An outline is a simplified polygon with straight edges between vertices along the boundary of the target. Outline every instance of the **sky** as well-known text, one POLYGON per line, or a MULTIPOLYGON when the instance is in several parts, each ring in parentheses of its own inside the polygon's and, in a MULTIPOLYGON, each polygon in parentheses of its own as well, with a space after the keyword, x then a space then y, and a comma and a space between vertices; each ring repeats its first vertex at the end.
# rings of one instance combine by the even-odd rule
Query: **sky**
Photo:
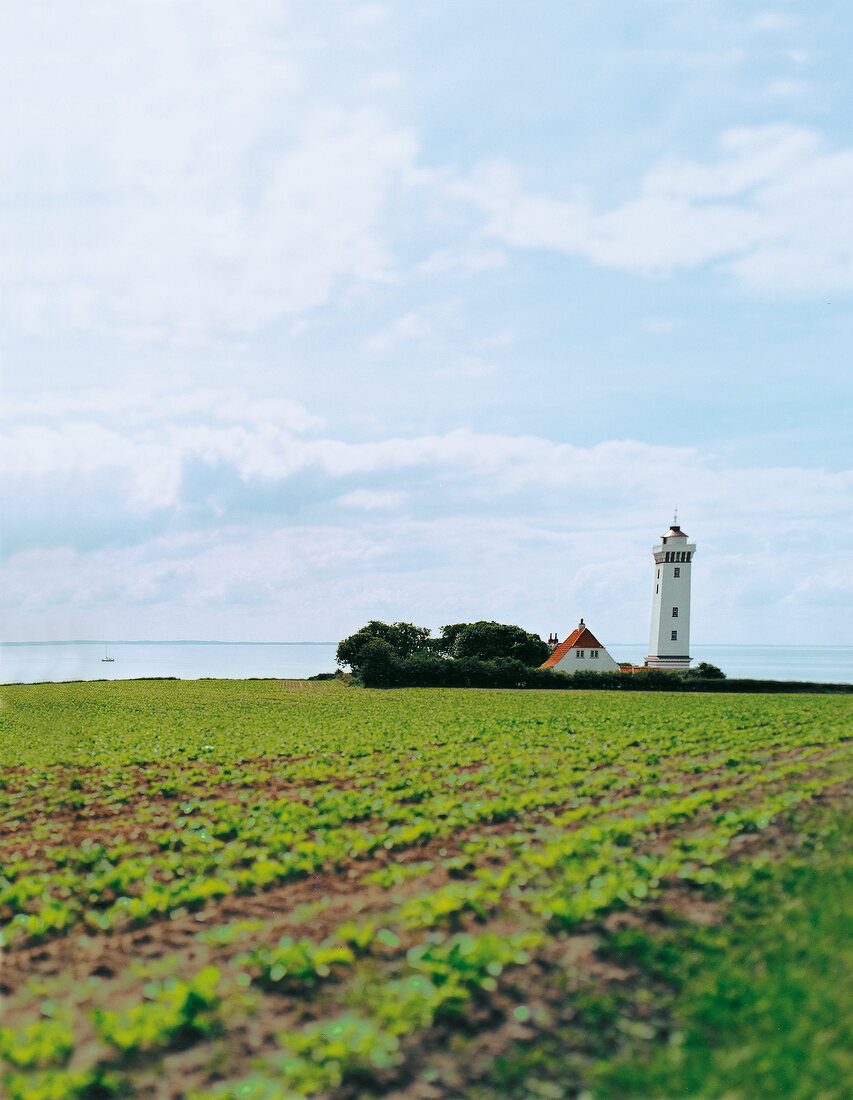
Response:
POLYGON ((37 1, 0 8, 0 472, 3 640, 106 638, 335 641, 374 618, 431 626, 487 618, 565 637, 582 616, 605 645, 647 641, 655 543, 677 513, 696 548, 691 638, 698 643, 853 644, 851 412, 853 309, 853 10, 848 3, 651 0, 449 0, 373 2, 354 0, 80 0, 72 6, 37 1))

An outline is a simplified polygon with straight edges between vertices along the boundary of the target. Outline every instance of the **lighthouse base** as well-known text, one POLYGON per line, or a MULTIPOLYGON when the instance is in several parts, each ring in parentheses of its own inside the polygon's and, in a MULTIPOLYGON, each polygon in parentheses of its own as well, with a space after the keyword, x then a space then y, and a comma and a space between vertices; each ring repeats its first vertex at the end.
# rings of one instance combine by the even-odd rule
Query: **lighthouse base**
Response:
POLYGON ((644 666, 648 668, 653 668, 665 670, 673 670, 680 671, 689 669, 691 660, 690 656, 664 656, 650 655, 645 658, 644 666))

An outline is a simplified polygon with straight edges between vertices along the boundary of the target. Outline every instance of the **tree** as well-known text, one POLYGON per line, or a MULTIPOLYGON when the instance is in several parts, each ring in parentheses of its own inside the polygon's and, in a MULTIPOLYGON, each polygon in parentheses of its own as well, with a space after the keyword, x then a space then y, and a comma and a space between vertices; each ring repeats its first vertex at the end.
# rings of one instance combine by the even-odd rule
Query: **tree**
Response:
POLYGON ((357 676, 360 672, 363 660, 363 651, 373 641, 379 640, 387 644, 393 656, 403 659, 407 659, 419 653, 428 652, 430 629, 403 622, 388 624, 378 621, 372 620, 353 635, 342 640, 337 647, 336 662, 341 667, 348 665, 357 676))
POLYGON ((368 636, 368 640, 359 652, 359 671, 362 682, 369 687, 387 687, 391 685, 396 665, 396 656, 390 644, 381 638, 368 636))
POLYGON ((442 628, 442 636, 447 631, 456 631, 451 655, 456 658, 472 657, 482 661, 490 661, 501 658, 517 660, 528 666, 536 667, 542 664, 550 653, 550 648, 538 635, 530 634, 518 626, 502 624, 491 621, 480 621, 470 624, 457 624, 453 627, 442 628))
POLYGON ((720 680, 726 678, 726 674, 718 667, 710 663, 702 661, 698 664, 695 669, 689 671, 691 675, 701 679, 711 679, 720 680))
POLYGON ((450 657, 454 655, 454 648, 456 640, 461 632, 471 624, 463 623, 441 626, 440 637, 430 640, 430 646, 434 654, 441 657, 450 657))

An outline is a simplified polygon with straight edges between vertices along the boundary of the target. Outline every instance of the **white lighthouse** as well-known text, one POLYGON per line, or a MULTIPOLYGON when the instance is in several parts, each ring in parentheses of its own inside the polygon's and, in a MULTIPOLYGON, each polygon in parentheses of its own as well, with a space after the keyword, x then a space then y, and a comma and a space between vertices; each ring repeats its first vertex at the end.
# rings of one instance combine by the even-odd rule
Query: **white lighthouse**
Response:
POLYGON ((680 670, 690 668, 689 643, 691 564, 696 547, 680 529, 676 514, 672 525, 653 549, 655 565, 649 653, 644 663, 646 667, 680 670))

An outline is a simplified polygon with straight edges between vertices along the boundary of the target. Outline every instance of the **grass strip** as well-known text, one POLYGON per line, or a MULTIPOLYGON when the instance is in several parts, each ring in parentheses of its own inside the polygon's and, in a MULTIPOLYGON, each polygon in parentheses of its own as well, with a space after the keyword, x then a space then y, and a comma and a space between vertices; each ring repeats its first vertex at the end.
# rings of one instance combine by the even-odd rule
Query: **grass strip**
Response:
POLYGON ((628 929, 615 936, 609 948, 614 956, 637 965, 647 976, 673 982, 677 991, 672 1012, 674 1027, 669 1043, 664 1048, 636 1036, 616 1061, 598 1067, 592 1095, 597 1098, 674 1097, 810 1100, 846 1100, 853 1077, 853 1044, 849 1041, 853 1012, 853 812, 823 815, 808 827, 807 840, 788 861, 766 867, 765 875, 735 891, 722 924, 707 929, 686 923, 658 934, 628 929))

